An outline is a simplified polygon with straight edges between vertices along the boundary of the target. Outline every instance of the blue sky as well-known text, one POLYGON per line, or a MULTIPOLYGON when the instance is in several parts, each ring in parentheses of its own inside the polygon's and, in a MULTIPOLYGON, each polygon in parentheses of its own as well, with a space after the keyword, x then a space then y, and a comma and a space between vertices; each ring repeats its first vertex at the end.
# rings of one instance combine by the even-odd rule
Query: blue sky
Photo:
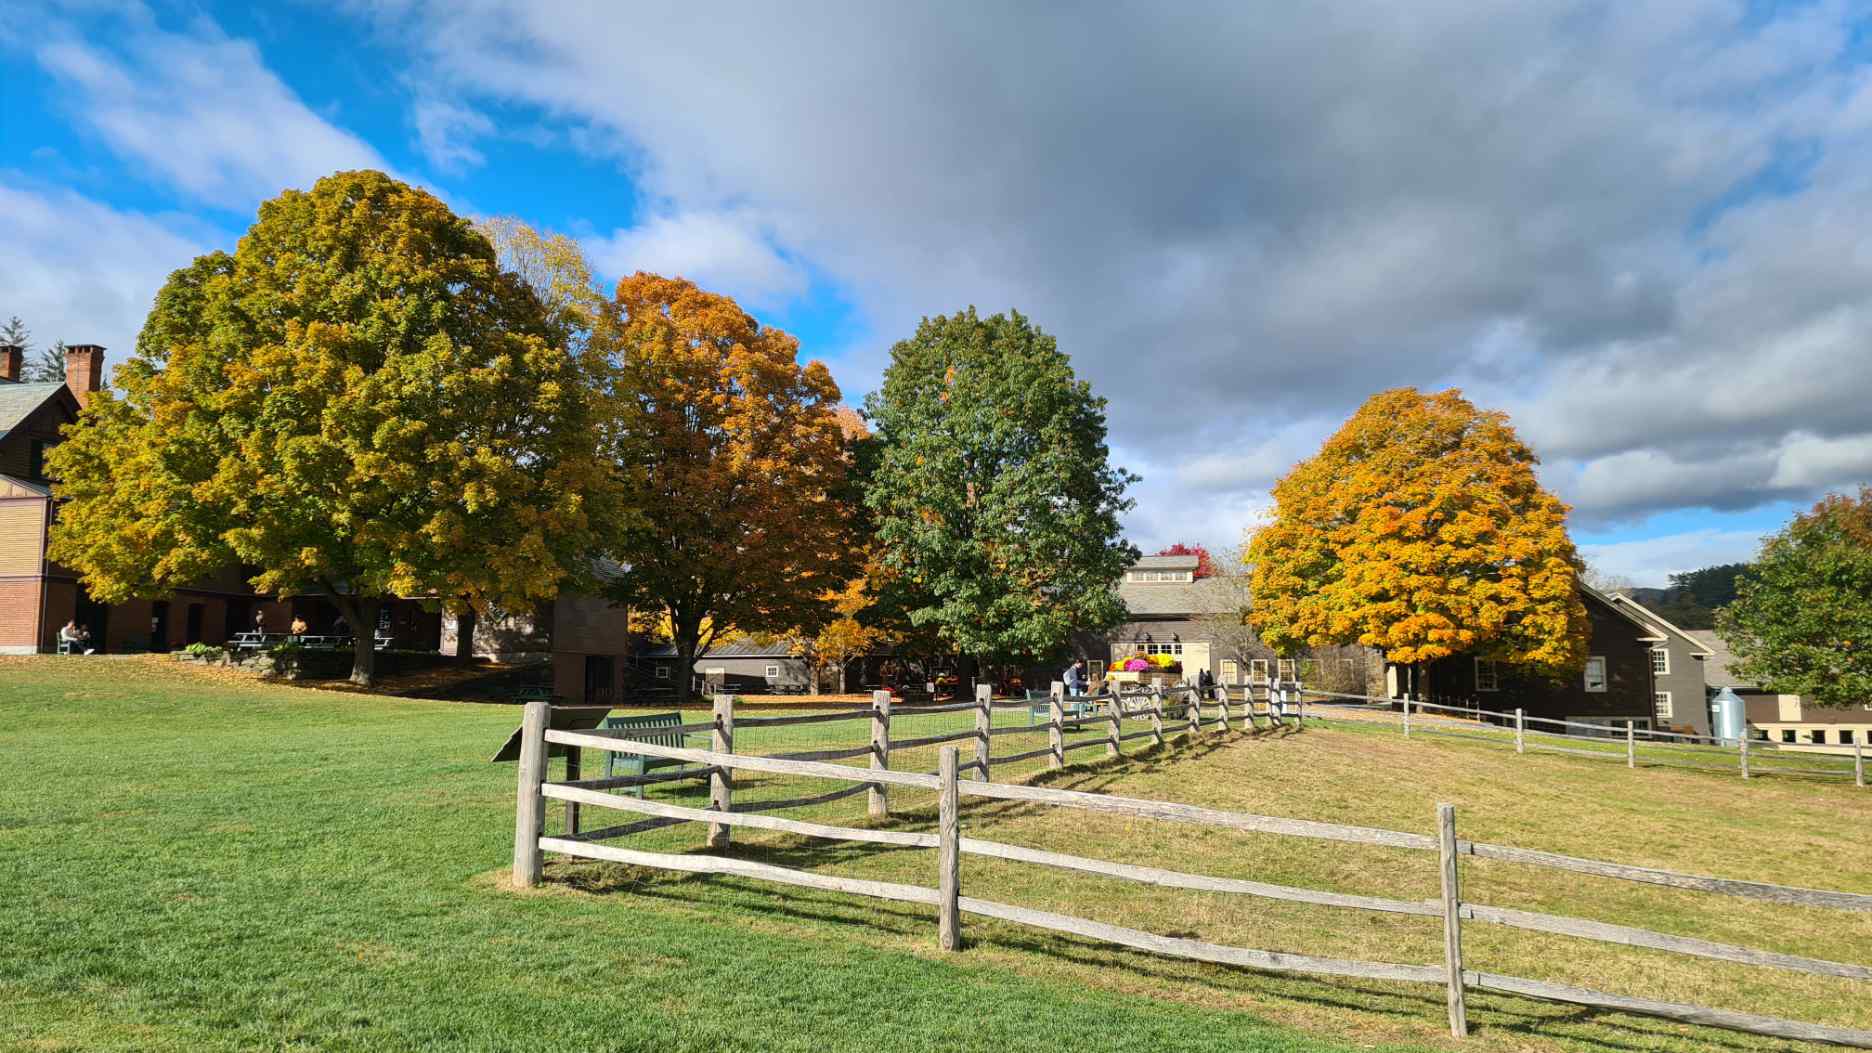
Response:
POLYGON ((1643 5, 1422 3, 1395 10, 1184 5, 1100 10, 965 4, 800 7, 394 0, 377 5, 27 4, 0 31, 7 76, 0 120, 0 315, 19 314, 39 337, 129 347, 155 287, 196 252, 232 245, 262 199, 340 168, 375 166, 431 188, 464 214, 510 214, 578 237, 606 281, 638 268, 683 274, 732 295, 831 365, 853 403, 876 384, 890 348, 924 313, 1019 307, 1055 335, 1110 405, 1116 456, 1145 477, 1127 528, 1149 548, 1180 540, 1230 547, 1267 507, 1269 485, 1376 389, 1455 386, 1510 414, 1544 461, 1543 478, 1574 506, 1574 535, 1600 570, 1652 585, 1671 572, 1748 556, 1758 538, 1821 493, 1872 478, 1872 237, 1861 231, 1872 197, 1867 21, 1853 4, 1673 0, 1643 5))

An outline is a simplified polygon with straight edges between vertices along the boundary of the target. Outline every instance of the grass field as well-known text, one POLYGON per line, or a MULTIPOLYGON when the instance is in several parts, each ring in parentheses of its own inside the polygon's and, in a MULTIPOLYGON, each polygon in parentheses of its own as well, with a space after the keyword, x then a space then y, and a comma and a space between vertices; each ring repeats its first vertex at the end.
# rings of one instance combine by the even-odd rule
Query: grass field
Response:
MULTIPOLYGON (((509 891, 514 769, 485 761, 517 721, 517 710, 317 692, 215 678, 154 659, 97 661, 0 658, 0 1001, 0 1047, 23 1049, 1006 1050, 1028 1044, 1091 1050, 1571 1049, 1778 1049, 1792 1044, 1472 993, 1470 1041, 1443 1038, 1442 993, 1437 988, 1303 979, 1174 961, 966 917, 964 953, 940 953, 928 909, 756 883, 551 860, 544 891, 509 891)), ((1463 836, 1625 862, 1872 893, 1872 793, 1845 786, 1618 767, 1565 757, 1520 757, 1476 742, 1411 740, 1348 722, 1285 736, 1207 736, 1198 744, 1039 777, 1051 784, 1299 817, 1429 832, 1437 800, 1456 803, 1463 836)), ((1241 946, 1403 962, 1439 961, 1437 922, 1233 897, 1187 894, 967 856, 963 893, 1241 946)), ((1435 860, 1420 853, 1301 841, 965 799, 964 830, 1001 841, 1221 875, 1411 898, 1435 895, 1435 860)), ((1465 929, 1471 967, 1848 1026, 1872 1027, 1869 985, 1472 925, 1465 929)), ((1466 864, 1466 898, 1854 962, 1872 961, 1872 917, 1704 896, 1490 863, 1466 864)), ((740 830, 736 853, 807 868, 932 885, 934 853, 820 842, 740 830)), ((736 745, 760 753, 863 738, 863 723, 741 732, 736 745)), ((931 828, 934 795, 893 788, 893 826, 931 828)), ((701 830, 689 825, 645 834, 634 843, 664 851, 699 848, 701 830)), ((737 787, 737 800, 801 795, 825 786, 763 779, 737 787)), ((862 796, 791 815, 860 824, 862 796)), ((901 718, 898 735, 928 734, 969 720, 965 714, 901 718)), ((894 757, 894 768, 934 768, 933 748, 894 757)), ((1009 736, 996 748, 1029 749, 1045 737, 1009 736)), ((654 795, 692 803, 700 791, 661 788, 654 795)), ((996 771, 998 781, 1036 771, 1037 763, 996 771)))

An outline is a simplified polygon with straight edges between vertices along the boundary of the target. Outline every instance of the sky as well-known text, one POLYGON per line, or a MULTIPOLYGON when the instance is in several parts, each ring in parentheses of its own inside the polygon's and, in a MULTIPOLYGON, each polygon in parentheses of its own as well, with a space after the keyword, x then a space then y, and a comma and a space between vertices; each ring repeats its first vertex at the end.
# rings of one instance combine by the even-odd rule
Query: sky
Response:
POLYGON ((1571 512, 1572 534, 1595 569, 1637 584, 1752 555, 1760 538, 1823 493, 1872 481, 1872 62, 1872 16, 1854 3, 1416 1, 1410 4, 680 4, 456 0, 241 5, 12 2, 0 42, 0 315, 24 318, 38 341, 99 342, 120 362, 165 276, 205 250, 232 248, 264 199, 337 170, 372 167, 427 187, 464 215, 511 215, 578 238, 605 284, 638 270, 680 274, 727 295, 828 363, 850 403, 859 404, 921 316, 1017 308, 1054 336, 1108 407, 1115 461, 1142 476, 1125 527, 1146 552, 1179 541, 1230 549, 1270 507, 1269 488, 1376 390, 1460 388, 1480 406, 1507 411, 1571 512))

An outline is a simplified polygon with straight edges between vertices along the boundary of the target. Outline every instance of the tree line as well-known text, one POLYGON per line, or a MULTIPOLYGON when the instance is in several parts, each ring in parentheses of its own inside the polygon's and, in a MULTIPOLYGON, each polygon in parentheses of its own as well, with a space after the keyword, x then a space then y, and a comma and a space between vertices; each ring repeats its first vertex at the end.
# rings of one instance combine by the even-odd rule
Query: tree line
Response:
POLYGON ((260 594, 326 596, 356 630, 352 681, 373 682, 376 613, 390 598, 415 597, 457 614, 525 608, 572 588, 625 604, 668 635, 685 670, 712 641, 734 634, 787 635, 831 656, 889 641, 927 641, 981 660, 1051 652, 1078 630, 1108 630, 1125 614, 1111 588, 1135 553, 1118 535, 1131 475, 1109 463, 1104 407, 1051 337, 1020 313, 932 315, 893 347, 882 387, 852 413, 824 363, 800 360, 798 340, 689 280, 638 272, 603 295, 575 243, 509 219, 469 221, 426 192, 374 171, 341 172, 265 202, 233 252, 210 252, 174 272, 158 293, 130 356, 47 458, 62 508, 50 535, 50 557, 78 570, 101 602, 158 595, 237 567, 260 594))
POLYGON ((0 323, 0 346, 18 347, 25 354, 20 380, 30 383, 63 382, 66 378, 66 358, 67 344, 60 339, 34 353, 31 330, 19 316, 10 316, 5 323, 0 323))

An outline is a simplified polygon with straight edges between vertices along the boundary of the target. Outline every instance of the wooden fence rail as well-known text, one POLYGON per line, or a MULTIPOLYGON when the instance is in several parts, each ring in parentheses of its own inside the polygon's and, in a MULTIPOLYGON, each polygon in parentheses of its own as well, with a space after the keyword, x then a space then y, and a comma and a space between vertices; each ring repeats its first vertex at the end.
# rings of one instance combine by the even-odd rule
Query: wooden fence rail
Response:
MULTIPOLYGON (((948 951, 962 947, 962 914, 981 916, 1171 956, 1264 970, 1439 985, 1445 989, 1451 1033, 1467 1034, 1466 991, 1482 990, 1602 1008, 1751 1033, 1872 1049, 1872 1032, 1698 1006, 1656 1001, 1468 969, 1462 942, 1464 922, 1485 923, 1758 966, 1859 980, 1872 979, 1872 966, 1826 961, 1600 922, 1463 901, 1461 875, 1463 857, 1483 858, 1738 897, 1851 911, 1872 911, 1872 895, 1774 885, 1625 865, 1459 839, 1454 807, 1439 805, 1434 834, 1250 814, 1191 805, 987 780, 993 764, 1044 755, 1057 765, 1069 749, 1103 746, 1114 752, 1126 738, 1161 735, 1165 708, 1161 693, 1103 697, 1108 710, 1085 724, 1110 724, 1105 736, 1064 743, 1066 697, 1057 684, 1049 699, 1048 747, 1008 757, 990 757, 992 700, 978 692, 974 731, 891 742, 887 698, 854 716, 872 722, 873 744, 851 755, 870 754, 870 767, 735 752, 733 697, 718 697, 709 750, 670 746, 600 733, 551 729, 546 702, 528 703, 522 731, 513 875, 522 887, 542 881, 542 852, 694 873, 729 875, 936 907, 939 944, 948 951), (961 895, 959 858, 966 853, 1161 886, 1438 919, 1444 930, 1443 962, 1429 965, 1359 961, 1213 944, 961 895), (1442 896, 1423 902, 1185 873, 1005 844, 963 834, 960 816, 962 797, 1006 800, 1269 834, 1437 853, 1442 896), (768 830, 811 838, 936 850, 935 887, 844 877, 724 856, 641 851, 597 841, 679 823, 707 824, 711 849, 726 849, 734 827, 768 830), (701 808, 607 792, 590 780, 546 781, 544 761, 551 745, 692 762, 710 772, 710 804, 701 808), (886 786, 937 793, 937 829, 932 832, 831 825, 763 813, 861 793, 882 796, 886 786), (736 808, 731 795, 735 770, 825 779, 845 784, 831 793, 736 808), (542 836, 544 804, 548 799, 648 816, 642 821, 565 837, 542 836), (941 745, 936 773, 891 770, 891 747, 941 745), (1130 735, 1114 731, 1125 718, 1150 721, 1151 731, 1130 735), (952 741, 974 741, 978 761, 964 766, 952 741), (979 778, 963 781, 959 772, 972 766, 979 778), (1148 703, 1127 711, 1125 703, 1139 699, 1148 703)), ((1206 727, 1199 698, 1182 706, 1192 737, 1206 727)), ((1228 694, 1219 692, 1215 727, 1229 729, 1228 694)), ((1265 714, 1274 727, 1288 707, 1270 702, 1265 714)), ((1243 709, 1243 725, 1254 727, 1254 699, 1243 709)), ((1287 718, 1302 719, 1296 701, 1287 718)))

